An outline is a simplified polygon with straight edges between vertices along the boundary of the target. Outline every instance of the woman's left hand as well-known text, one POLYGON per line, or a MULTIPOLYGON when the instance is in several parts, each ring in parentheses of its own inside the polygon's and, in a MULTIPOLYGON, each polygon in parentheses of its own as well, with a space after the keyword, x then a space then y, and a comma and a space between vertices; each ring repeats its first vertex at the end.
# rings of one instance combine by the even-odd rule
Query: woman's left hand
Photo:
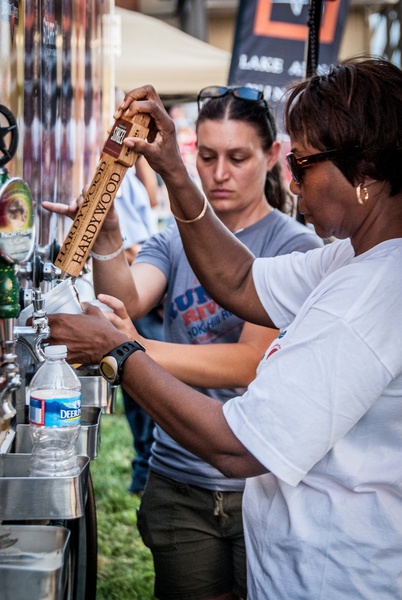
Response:
POLYGON ((137 339, 140 337, 128 314, 124 304, 122 301, 112 296, 104 294, 99 294, 97 298, 101 303, 113 310, 104 312, 105 317, 121 332, 125 334, 131 340, 137 339))

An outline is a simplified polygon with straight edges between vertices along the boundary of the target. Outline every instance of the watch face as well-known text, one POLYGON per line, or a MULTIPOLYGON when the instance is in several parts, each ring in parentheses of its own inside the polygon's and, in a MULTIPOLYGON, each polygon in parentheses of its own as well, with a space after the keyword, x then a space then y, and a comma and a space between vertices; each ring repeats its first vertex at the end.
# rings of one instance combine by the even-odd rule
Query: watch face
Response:
POLYGON ((102 374, 107 381, 114 383, 118 378, 118 367, 117 362, 115 358, 111 356, 106 356, 108 357, 103 358, 100 364, 100 369, 102 374))
POLYGON ((141 350, 145 352, 145 348, 136 341, 128 341, 121 344, 103 357, 99 366, 101 373, 107 381, 115 385, 119 384, 123 365, 126 359, 134 352, 138 350, 141 350))

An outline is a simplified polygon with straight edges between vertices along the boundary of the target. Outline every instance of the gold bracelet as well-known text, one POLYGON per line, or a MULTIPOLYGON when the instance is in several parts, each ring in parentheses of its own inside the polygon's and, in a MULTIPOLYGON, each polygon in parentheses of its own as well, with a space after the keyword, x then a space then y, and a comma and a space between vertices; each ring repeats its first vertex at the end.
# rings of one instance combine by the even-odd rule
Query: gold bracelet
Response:
POLYGON ((193 223, 202 219, 204 215, 205 215, 209 205, 207 198, 204 193, 204 203, 203 208, 200 214, 196 217, 192 219, 183 219, 178 217, 171 211, 173 216, 177 221, 188 224, 193 223))
POLYGON ((124 244, 122 244, 119 249, 112 253, 111 254, 103 255, 98 254, 93 251, 91 251, 91 257, 99 261, 107 261, 112 259, 118 256, 124 249, 124 244))

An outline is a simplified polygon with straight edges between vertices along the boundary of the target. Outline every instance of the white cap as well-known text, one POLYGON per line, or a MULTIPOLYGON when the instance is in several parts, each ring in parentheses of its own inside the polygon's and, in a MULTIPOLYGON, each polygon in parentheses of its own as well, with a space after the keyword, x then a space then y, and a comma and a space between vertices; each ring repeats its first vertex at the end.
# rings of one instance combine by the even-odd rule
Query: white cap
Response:
POLYGON ((67 346, 65 345, 49 345, 44 348, 45 357, 48 358, 66 358, 67 354, 67 346))

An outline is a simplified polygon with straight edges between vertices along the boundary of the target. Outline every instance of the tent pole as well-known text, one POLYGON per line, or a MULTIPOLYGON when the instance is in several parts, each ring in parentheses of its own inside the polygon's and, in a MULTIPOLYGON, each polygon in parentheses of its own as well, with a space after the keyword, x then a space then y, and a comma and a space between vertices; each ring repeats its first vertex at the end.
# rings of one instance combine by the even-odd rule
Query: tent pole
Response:
MULTIPOLYGON (((309 0, 308 35, 305 54, 306 58, 305 60, 306 64, 305 77, 308 78, 316 73, 317 65, 318 67, 319 51, 319 38, 323 0, 309 0)), ((297 209, 296 220, 304 224, 305 224, 304 216, 297 209)))
POLYGON ((323 0, 310 0, 309 5, 308 33, 308 37, 306 49, 306 78, 307 78, 315 74, 318 65, 319 53, 319 39, 321 19, 323 0))

